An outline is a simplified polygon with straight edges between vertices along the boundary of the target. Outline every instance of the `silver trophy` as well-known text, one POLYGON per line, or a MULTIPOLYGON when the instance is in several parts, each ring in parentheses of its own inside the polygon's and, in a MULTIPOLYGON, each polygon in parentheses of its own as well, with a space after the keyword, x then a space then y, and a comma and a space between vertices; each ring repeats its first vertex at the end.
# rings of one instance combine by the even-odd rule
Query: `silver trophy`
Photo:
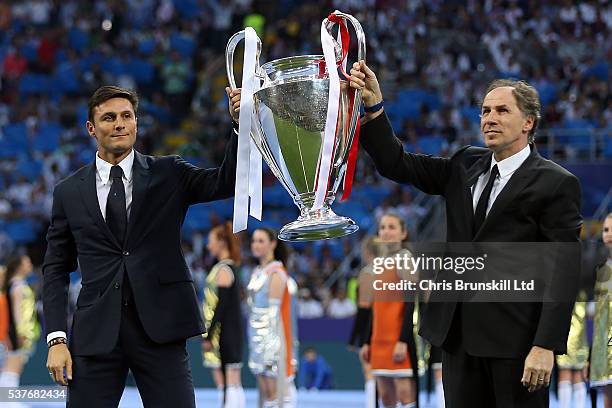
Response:
MULTIPOLYGON (((284 226, 279 233, 279 239, 287 241, 302 241, 326 239, 344 236, 357 231, 359 227, 351 218, 337 215, 330 209, 337 191, 346 173, 348 157, 355 133, 361 104, 361 91, 354 91, 352 114, 349 115, 350 98, 348 81, 340 77, 340 102, 328 189, 322 209, 313 209, 317 171, 322 154, 323 136, 326 122, 330 81, 323 55, 303 55, 273 60, 261 66, 256 62, 255 77, 262 82, 260 89, 254 93, 255 124, 251 130, 250 135, 268 166, 289 193, 300 210, 298 219, 284 226)), ((245 37, 244 30, 233 35, 228 42, 226 50, 226 67, 228 79, 232 88, 236 88, 233 65, 235 48, 245 37)), ((336 15, 351 23, 355 31, 358 44, 358 60, 365 59, 365 36, 361 25, 353 16, 335 11, 336 15)), ((339 62, 342 57, 341 45, 334 40, 336 57, 339 62)), ((325 27, 330 34, 334 24, 326 20, 325 27)), ((257 61, 262 46, 258 43, 257 61)))

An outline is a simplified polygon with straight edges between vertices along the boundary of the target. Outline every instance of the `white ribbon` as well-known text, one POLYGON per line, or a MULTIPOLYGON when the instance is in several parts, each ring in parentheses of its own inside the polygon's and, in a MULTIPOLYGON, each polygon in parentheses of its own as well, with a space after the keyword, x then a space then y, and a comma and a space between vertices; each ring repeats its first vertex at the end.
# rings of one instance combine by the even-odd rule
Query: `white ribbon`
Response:
POLYGON ((327 192, 333 153, 338 116, 340 89, 340 81, 337 71, 336 58, 333 39, 327 30, 325 26, 327 19, 322 22, 321 29, 321 40, 324 56, 329 78, 329 90, 327 114, 322 146, 322 151, 318 169, 317 180, 317 187, 315 193, 315 199, 312 209, 315 210, 322 208, 327 192))
MULTIPOLYGON (((262 216, 262 157, 253 140, 250 138, 249 174, 249 179, 250 215, 260 221, 262 216)), ((254 122, 252 126, 255 126, 254 122)))
POLYGON ((245 30, 245 42, 239 122, 236 174, 233 222, 233 232, 237 233, 247 228, 249 209, 249 197, 251 197, 251 205, 250 214, 261 220, 262 202, 262 195, 261 156, 250 137, 250 132, 255 124, 253 96, 260 86, 255 74, 257 59, 257 50, 258 38, 254 28, 248 27, 245 30))

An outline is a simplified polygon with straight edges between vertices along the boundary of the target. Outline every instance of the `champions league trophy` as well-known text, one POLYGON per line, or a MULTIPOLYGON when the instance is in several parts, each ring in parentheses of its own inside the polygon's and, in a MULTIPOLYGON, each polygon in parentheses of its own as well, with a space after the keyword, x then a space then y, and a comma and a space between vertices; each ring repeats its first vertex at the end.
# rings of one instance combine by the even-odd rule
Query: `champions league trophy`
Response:
POLYGON ((321 35, 324 55, 303 55, 274 60, 259 66, 261 42, 251 27, 232 35, 226 47, 226 69, 231 89, 236 88, 233 65, 235 47, 245 38, 245 56, 243 70, 236 195, 234 219, 235 232, 246 228, 248 198, 251 197, 251 215, 261 214, 261 155, 275 176, 289 193, 300 210, 299 218, 280 229, 279 239, 287 241, 304 241, 341 237, 357 231, 359 227, 349 218, 337 215, 330 208, 340 184, 344 180, 343 199, 347 198, 350 192, 359 136, 359 115, 361 103, 361 92, 350 88, 348 75, 345 70, 349 39, 346 21, 350 22, 355 30, 358 43, 358 60, 365 59, 365 36, 361 25, 353 16, 336 11, 322 22, 321 35), (336 23, 339 27, 337 41, 332 37, 331 30, 336 23), (243 223, 236 220, 240 210, 243 223), (249 146, 256 146, 255 159, 253 149, 249 152, 249 146), (253 160, 259 160, 259 167, 253 165, 253 160), (339 71, 346 77, 341 77, 339 71))

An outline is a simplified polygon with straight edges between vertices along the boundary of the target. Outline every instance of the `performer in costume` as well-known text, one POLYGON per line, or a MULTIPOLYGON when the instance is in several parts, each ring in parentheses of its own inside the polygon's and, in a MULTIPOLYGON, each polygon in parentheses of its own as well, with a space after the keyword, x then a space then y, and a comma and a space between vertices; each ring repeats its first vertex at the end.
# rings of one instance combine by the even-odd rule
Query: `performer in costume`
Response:
POLYGON ((603 241, 608 250, 607 261, 597 269, 595 292, 595 300, 596 304, 595 308, 593 341, 591 353, 590 368, 590 383, 592 387, 596 387, 603 394, 604 402, 604 408, 612 408, 612 290, 612 212, 605 217, 602 232, 603 241))
POLYGON ((587 388, 583 376, 583 370, 588 362, 589 350, 586 329, 586 294, 581 292, 574 307, 572 315, 570 331, 568 336, 567 349, 567 353, 562 355, 557 355, 556 359, 558 370, 558 398, 559 408, 584 408, 587 396, 587 388))
POLYGON ((285 396, 288 392, 288 386, 293 382, 294 368, 292 364, 294 347, 291 317, 291 302, 287 282, 287 272, 284 267, 287 258, 286 247, 277 240, 275 231, 261 228, 254 231, 251 244, 251 252, 260 263, 254 270, 247 287, 250 314, 248 327, 249 349, 249 367, 256 377, 260 395, 260 407, 269 408, 282 406, 286 406, 285 396))
MULTIPOLYGON (((405 408, 417 406, 417 398, 418 388, 416 384, 418 377, 418 364, 416 356, 416 345, 414 335, 414 302, 405 302, 403 298, 390 294, 391 298, 378 301, 375 293, 372 309, 371 337, 361 349, 361 355, 363 359, 370 362, 372 373, 375 377, 380 397, 384 408, 396 407, 405 408)), ((406 241, 408 235, 405 222, 395 214, 387 214, 380 218, 378 229, 378 237, 381 243, 386 250, 385 256, 392 257, 411 253, 402 247, 402 242, 406 241)), ((377 275, 377 279, 390 283, 409 278, 410 271, 393 268, 385 268, 383 272, 377 275)))
MULTIPOLYGON (((374 275, 372 271, 372 263, 380 248, 376 243, 377 238, 373 236, 369 236, 363 240, 361 246, 362 260, 365 265, 361 269, 358 276, 357 301, 357 313, 353 325, 348 343, 350 349, 361 348, 369 336, 371 314, 372 298, 374 275)), ((360 361, 364 378, 366 408, 376 408, 376 385, 374 377, 371 372, 370 362, 363 360, 360 354, 360 361)))
POLYGON ((233 234, 231 222, 214 227, 209 233, 207 247, 211 255, 218 260, 207 276, 203 310, 206 332, 203 336, 202 344, 204 365, 212 369, 213 377, 217 387, 221 392, 221 406, 227 408, 246 408, 246 399, 241 383, 242 352, 243 346, 243 332, 240 293, 240 284, 237 274, 237 268, 240 263, 240 244, 237 236, 233 234))
POLYGON ((35 294, 26 281, 27 277, 32 273, 33 267, 30 258, 26 255, 20 255, 11 258, 7 263, 3 291, 7 296, 8 315, 9 319, 8 332, 8 353, 5 366, 0 377, 0 387, 18 387, 24 366, 34 351, 36 342, 40 335, 40 330, 35 303, 35 294))

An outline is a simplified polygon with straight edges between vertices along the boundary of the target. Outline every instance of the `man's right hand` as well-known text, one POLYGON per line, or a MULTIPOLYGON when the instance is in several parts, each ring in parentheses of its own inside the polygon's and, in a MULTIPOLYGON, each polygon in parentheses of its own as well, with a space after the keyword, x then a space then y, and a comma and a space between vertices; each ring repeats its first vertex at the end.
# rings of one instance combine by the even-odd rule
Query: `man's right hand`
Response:
POLYGON ((47 368, 53 380, 57 383, 63 386, 68 386, 68 381, 72 380, 72 360, 71 355, 66 344, 57 344, 49 348, 48 353, 47 368))
POLYGON ((360 89, 362 92, 362 98, 365 106, 370 107, 379 103, 383 100, 383 98, 377 78, 374 72, 367 66, 363 60, 355 62, 350 72, 351 76, 350 82, 350 86, 356 89, 360 89))

